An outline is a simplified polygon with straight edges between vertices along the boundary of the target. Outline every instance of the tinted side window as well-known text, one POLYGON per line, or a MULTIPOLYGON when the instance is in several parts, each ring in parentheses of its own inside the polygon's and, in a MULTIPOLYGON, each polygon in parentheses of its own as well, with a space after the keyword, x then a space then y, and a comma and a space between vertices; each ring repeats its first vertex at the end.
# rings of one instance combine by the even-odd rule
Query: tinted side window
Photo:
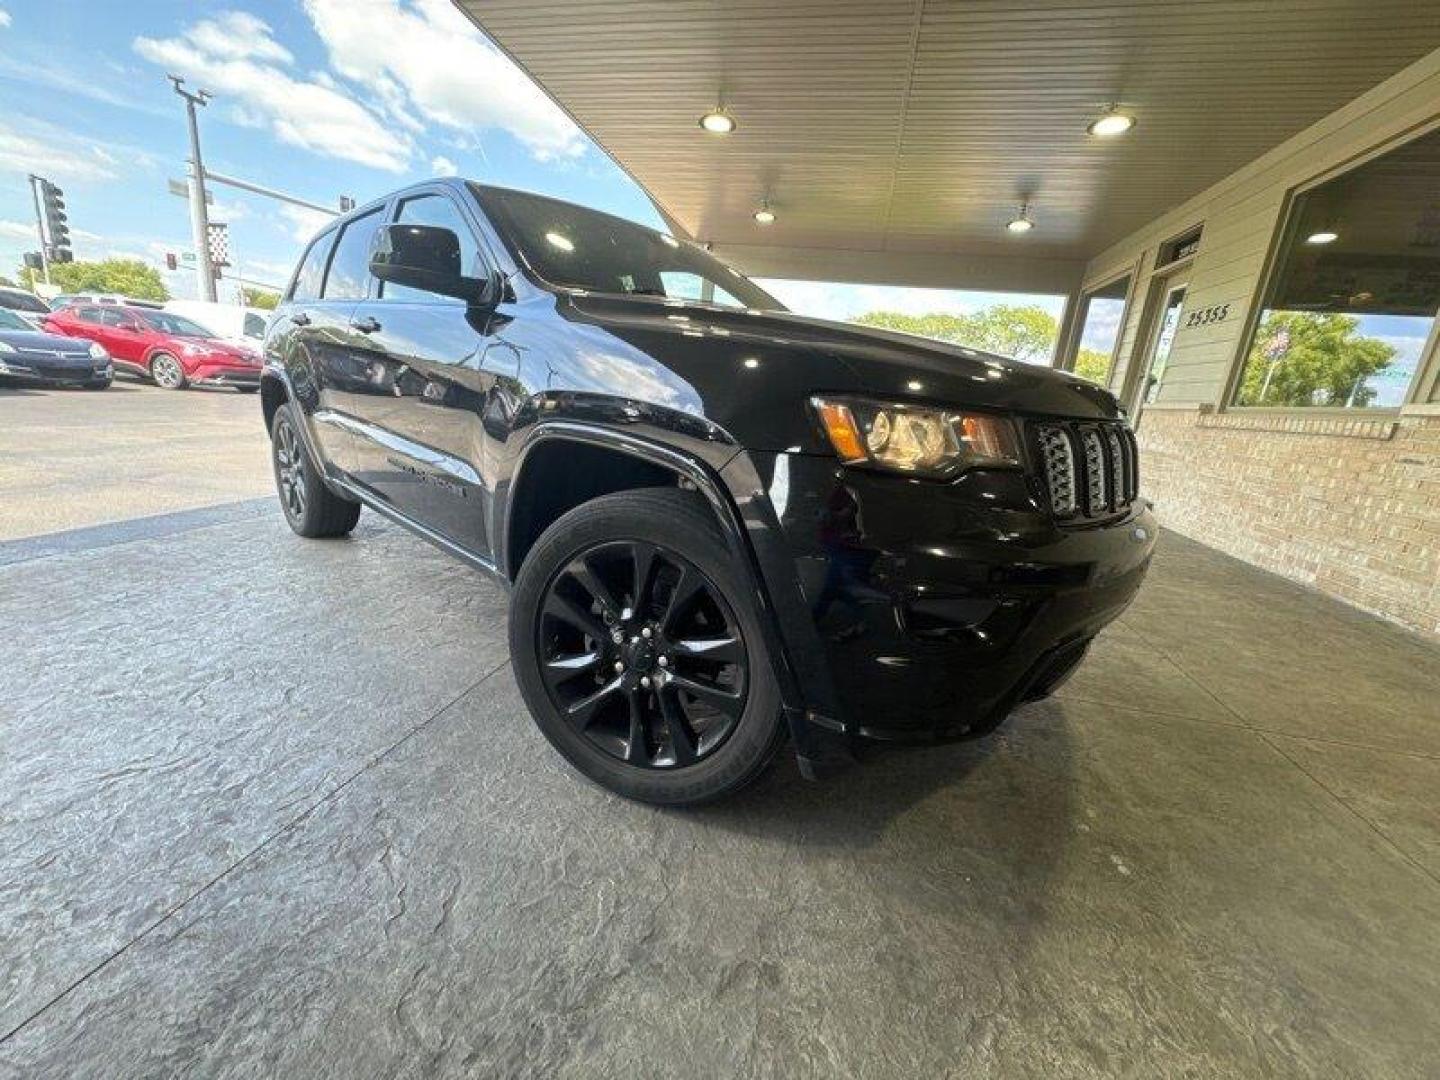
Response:
POLYGON ((115 309, 111 308, 109 309, 100 309, 97 313, 101 322, 107 326, 118 327, 133 321, 127 314, 115 309))
POLYGON ((246 336, 257 338, 263 338, 267 327, 266 319, 254 313, 247 312, 244 317, 242 333, 246 336))
POLYGON ((326 260, 334 239, 334 234, 332 230, 323 234, 314 241, 304 255, 294 283, 289 294, 290 299, 300 301, 319 299, 326 260))
POLYGON ((101 322, 100 312, 98 308, 83 307, 75 309, 75 314, 78 321, 97 324, 101 322))
MULTIPOLYGON (((451 198, 436 194, 426 194, 405 199, 400 202, 396 219, 400 223, 419 224, 447 228, 455 233, 459 241, 461 273, 472 276, 478 275, 480 263, 480 251, 471 228, 451 198)), ((455 303, 464 304, 460 300, 392 283, 383 283, 382 297, 388 300, 455 303)))
POLYGON ((343 228, 328 270, 322 295, 324 299, 361 299, 365 297, 370 276, 368 268, 370 250, 376 228, 380 223, 380 210, 378 209, 350 222, 343 228))

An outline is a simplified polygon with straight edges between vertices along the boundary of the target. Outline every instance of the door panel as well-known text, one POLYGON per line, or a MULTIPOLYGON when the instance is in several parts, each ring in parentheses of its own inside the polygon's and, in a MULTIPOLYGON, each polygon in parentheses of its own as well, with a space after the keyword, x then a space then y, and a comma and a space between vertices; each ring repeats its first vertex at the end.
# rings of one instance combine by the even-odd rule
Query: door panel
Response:
POLYGON ((482 416, 494 376, 479 363, 485 342, 484 323, 459 305, 431 301, 411 302, 364 302, 353 314, 353 321, 364 330, 369 377, 366 397, 357 403, 355 476, 362 484, 412 518, 484 556, 491 550, 486 528, 489 495, 480 470, 483 453, 482 416))
POLYGON ((356 357, 357 338, 349 323, 356 304, 349 301, 317 301, 296 306, 281 317, 291 320, 290 337, 299 369, 313 379, 313 408, 310 412, 313 433, 328 463, 346 471, 353 468, 353 422, 356 399, 365 393, 366 369, 363 360, 356 357))

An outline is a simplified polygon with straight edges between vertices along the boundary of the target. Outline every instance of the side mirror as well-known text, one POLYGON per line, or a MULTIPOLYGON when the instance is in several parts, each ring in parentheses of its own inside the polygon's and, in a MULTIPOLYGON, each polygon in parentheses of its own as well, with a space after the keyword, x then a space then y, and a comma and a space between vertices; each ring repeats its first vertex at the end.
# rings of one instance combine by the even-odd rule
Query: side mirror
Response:
POLYGON ((462 272, 459 240, 454 231, 442 227, 414 224, 395 223, 379 227, 371 245, 369 271, 379 280, 463 300, 473 304, 489 304, 495 299, 495 284, 492 280, 465 276, 462 272))

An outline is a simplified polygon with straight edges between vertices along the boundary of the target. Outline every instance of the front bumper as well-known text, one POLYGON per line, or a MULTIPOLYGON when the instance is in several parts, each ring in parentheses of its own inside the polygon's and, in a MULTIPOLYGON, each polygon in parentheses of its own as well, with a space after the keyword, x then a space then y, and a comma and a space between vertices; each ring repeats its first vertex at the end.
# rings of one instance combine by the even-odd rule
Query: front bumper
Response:
POLYGON ((108 384, 113 377, 113 368, 108 361, 98 366, 88 357, 74 360, 31 356, 22 353, 0 356, 0 378, 10 378, 54 386, 95 386, 108 384))
POLYGON ((1138 590, 1152 555, 1157 524, 1143 499, 1103 525, 1061 529, 1054 524, 1026 477, 1014 472, 973 472, 952 483, 940 484, 837 466, 831 458, 799 454, 749 454, 725 471, 741 502, 804 704, 804 723, 812 730, 855 740, 922 742, 958 738, 989 730, 1025 698, 1047 692, 1080 660, 1091 637, 1123 611, 1138 590))

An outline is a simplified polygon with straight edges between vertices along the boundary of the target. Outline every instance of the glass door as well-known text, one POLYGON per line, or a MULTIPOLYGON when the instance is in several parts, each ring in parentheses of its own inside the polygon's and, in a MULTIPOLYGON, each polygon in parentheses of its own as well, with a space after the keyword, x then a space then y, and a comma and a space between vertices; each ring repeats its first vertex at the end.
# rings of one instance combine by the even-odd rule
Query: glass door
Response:
POLYGON ((1144 380, 1138 391, 1135 412, 1137 416, 1143 407, 1157 400, 1168 368, 1168 361, 1179 324, 1188 282, 1167 282, 1159 287, 1163 292, 1163 300, 1151 339, 1144 380))

